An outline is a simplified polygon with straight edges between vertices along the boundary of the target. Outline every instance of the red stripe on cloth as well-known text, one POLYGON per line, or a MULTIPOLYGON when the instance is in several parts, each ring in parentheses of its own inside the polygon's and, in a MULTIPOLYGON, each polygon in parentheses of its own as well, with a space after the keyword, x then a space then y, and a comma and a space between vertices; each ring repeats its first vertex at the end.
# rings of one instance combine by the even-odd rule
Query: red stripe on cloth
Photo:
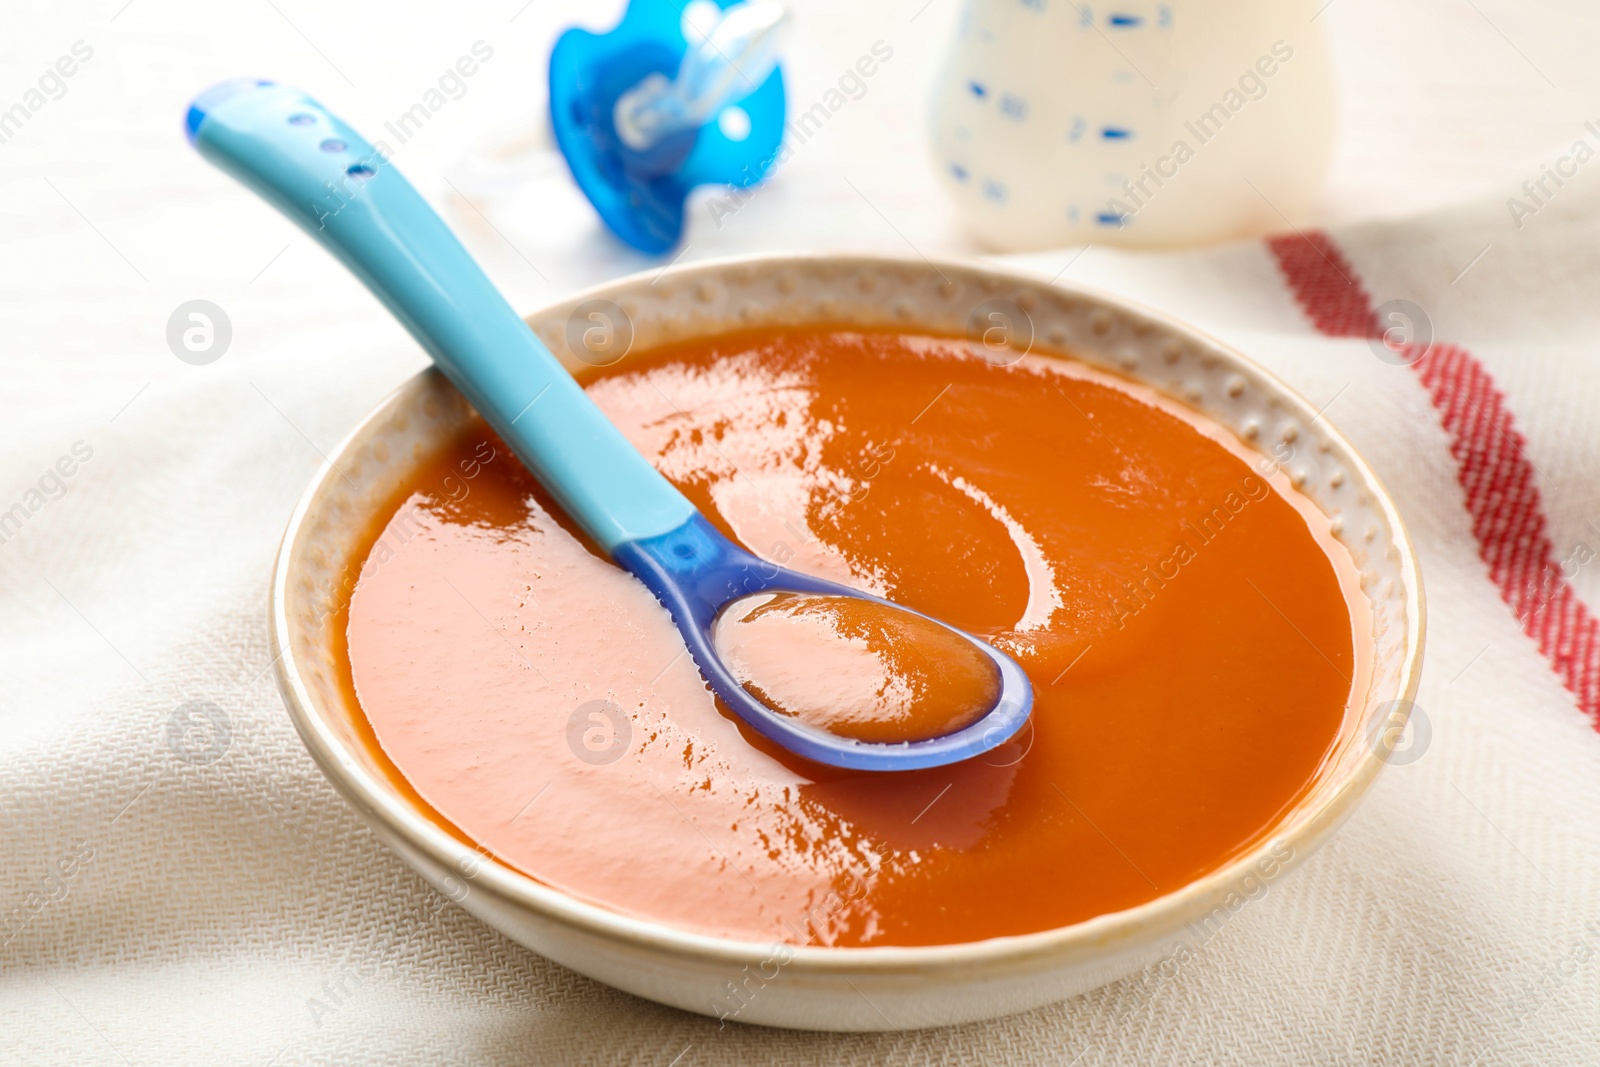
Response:
MULTIPOLYGON (((1456 345, 1436 344, 1411 366, 1429 395, 1448 437, 1480 555, 1502 597, 1596 729, 1600 731, 1600 622, 1567 583, 1547 531, 1536 470, 1525 456, 1525 438, 1517 428, 1504 396, 1481 363, 1456 345)), ((1375 337, 1382 334, 1378 316, 1364 287, 1343 253, 1325 233, 1274 237, 1267 242, 1304 313, 1322 334, 1339 337, 1375 337)))
POLYGON ((1339 337, 1350 336, 1373 337, 1381 333, 1376 312, 1356 273, 1341 251, 1325 233, 1314 231, 1307 234, 1272 238, 1267 242, 1303 311, 1322 334, 1339 337))

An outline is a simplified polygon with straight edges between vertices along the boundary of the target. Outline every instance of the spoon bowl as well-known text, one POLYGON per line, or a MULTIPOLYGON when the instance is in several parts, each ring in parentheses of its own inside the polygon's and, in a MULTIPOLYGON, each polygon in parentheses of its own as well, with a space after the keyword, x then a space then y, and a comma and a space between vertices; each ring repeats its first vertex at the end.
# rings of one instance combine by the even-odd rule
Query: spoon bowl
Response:
POLYGON ((1005 743, 1026 723, 1034 703, 1031 683, 1016 660, 975 637, 908 608, 858 590, 771 564, 733 544, 698 514, 681 527, 658 537, 628 543, 616 550, 615 559, 650 588, 669 611, 703 675, 726 704, 761 734, 806 758, 841 768, 878 771, 922 769, 966 760, 1005 743), (941 736, 894 745, 861 741, 813 728, 790 716, 778 714, 741 686, 716 648, 713 627, 728 604, 762 592, 790 592, 852 597, 929 619, 970 641, 992 660, 1000 675, 999 698, 986 716, 969 726, 941 736))

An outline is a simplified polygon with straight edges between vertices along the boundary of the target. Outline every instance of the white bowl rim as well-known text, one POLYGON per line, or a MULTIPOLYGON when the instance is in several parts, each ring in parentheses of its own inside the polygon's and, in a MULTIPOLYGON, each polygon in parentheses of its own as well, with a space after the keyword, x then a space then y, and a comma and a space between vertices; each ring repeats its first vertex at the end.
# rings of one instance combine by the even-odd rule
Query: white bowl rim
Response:
MULTIPOLYGON (((322 719, 290 650, 289 584, 292 553, 313 505, 336 472, 335 462, 426 375, 439 373, 430 366, 396 387, 329 453, 298 502, 285 531, 274 566, 269 613, 278 684, 291 718, 309 751, 333 784, 367 816, 447 870, 457 873, 502 902, 602 940, 709 964, 741 966, 770 956, 777 942, 742 941, 682 929, 578 899, 486 857, 413 809, 349 755, 331 726, 322 719)), ((1361 758, 1316 804, 1294 811, 1289 822, 1210 873, 1142 904, 1051 930, 943 945, 857 947, 789 946, 785 973, 915 975, 946 971, 1028 973, 1168 937, 1221 904, 1258 865, 1270 858, 1279 868, 1298 863, 1351 812, 1386 761, 1371 745, 1361 758), (1293 850, 1286 859, 1271 851, 1285 843, 1293 850)), ((1408 616, 1396 698, 1408 711, 1418 688, 1426 619, 1423 587, 1414 547, 1393 499, 1364 459, 1328 419, 1278 377, 1241 352, 1188 323, 1118 294, 1081 284, 1044 280, 1041 275, 976 259, 856 253, 756 253, 711 259, 628 275, 570 295, 527 316, 530 321, 549 310, 582 301, 615 297, 644 280, 681 282, 734 269, 792 264, 851 264, 863 269, 950 271, 1048 291, 1101 306, 1183 338, 1215 355, 1249 369, 1289 410, 1319 425, 1371 497, 1391 532, 1408 616)))

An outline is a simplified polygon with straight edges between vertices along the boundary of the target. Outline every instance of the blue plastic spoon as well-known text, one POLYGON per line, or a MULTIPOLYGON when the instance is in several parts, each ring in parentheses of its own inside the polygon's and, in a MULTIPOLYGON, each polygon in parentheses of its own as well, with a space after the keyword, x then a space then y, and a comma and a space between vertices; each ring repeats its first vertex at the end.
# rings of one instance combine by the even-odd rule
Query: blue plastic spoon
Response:
POLYGON ((1004 743, 1027 721, 1034 700, 1030 681, 1015 660, 961 630, 998 668, 1001 686, 995 706, 976 723, 944 736, 895 744, 861 742, 817 729, 768 707, 745 690, 725 666, 713 643, 712 625, 731 601, 769 590, 855 597, 910 611, 854 589, 772 565, 725 539, 618 431, 504 299, 438 216, 404 178, 367 141, 299 90, 256 79, 239 79, 216 85, 196 98, 187 114, 187 135, 200 153, 278 208, 348 266, 413 334, 441 369, 575 521, 621 565, 645 584, 669 611, 704 678, 728 706, 756 731, 800 756, 832 766, 871 771, 911 770, 963 761, 1004 743))

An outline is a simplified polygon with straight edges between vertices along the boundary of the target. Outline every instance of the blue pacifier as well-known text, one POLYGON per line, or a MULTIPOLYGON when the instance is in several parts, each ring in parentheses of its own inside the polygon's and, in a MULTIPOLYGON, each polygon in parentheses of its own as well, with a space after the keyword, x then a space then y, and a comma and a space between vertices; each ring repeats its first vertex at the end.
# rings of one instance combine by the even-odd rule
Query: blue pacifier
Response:
POLYGON ((683 232, 686 197, 696 186, 711 184, 745 187, 760 181, 772 167, 783 139, 785 92, 777 60, 777 39, 788 17, 780 0, 692 0, 681 8, 670 0, 632 0, 620 24, 604 35, 571 28, 560 37, 550 57, 550 113, 555 138, 577 182, 611 231, 640 251, 658 255, 676 246, 683 232))

